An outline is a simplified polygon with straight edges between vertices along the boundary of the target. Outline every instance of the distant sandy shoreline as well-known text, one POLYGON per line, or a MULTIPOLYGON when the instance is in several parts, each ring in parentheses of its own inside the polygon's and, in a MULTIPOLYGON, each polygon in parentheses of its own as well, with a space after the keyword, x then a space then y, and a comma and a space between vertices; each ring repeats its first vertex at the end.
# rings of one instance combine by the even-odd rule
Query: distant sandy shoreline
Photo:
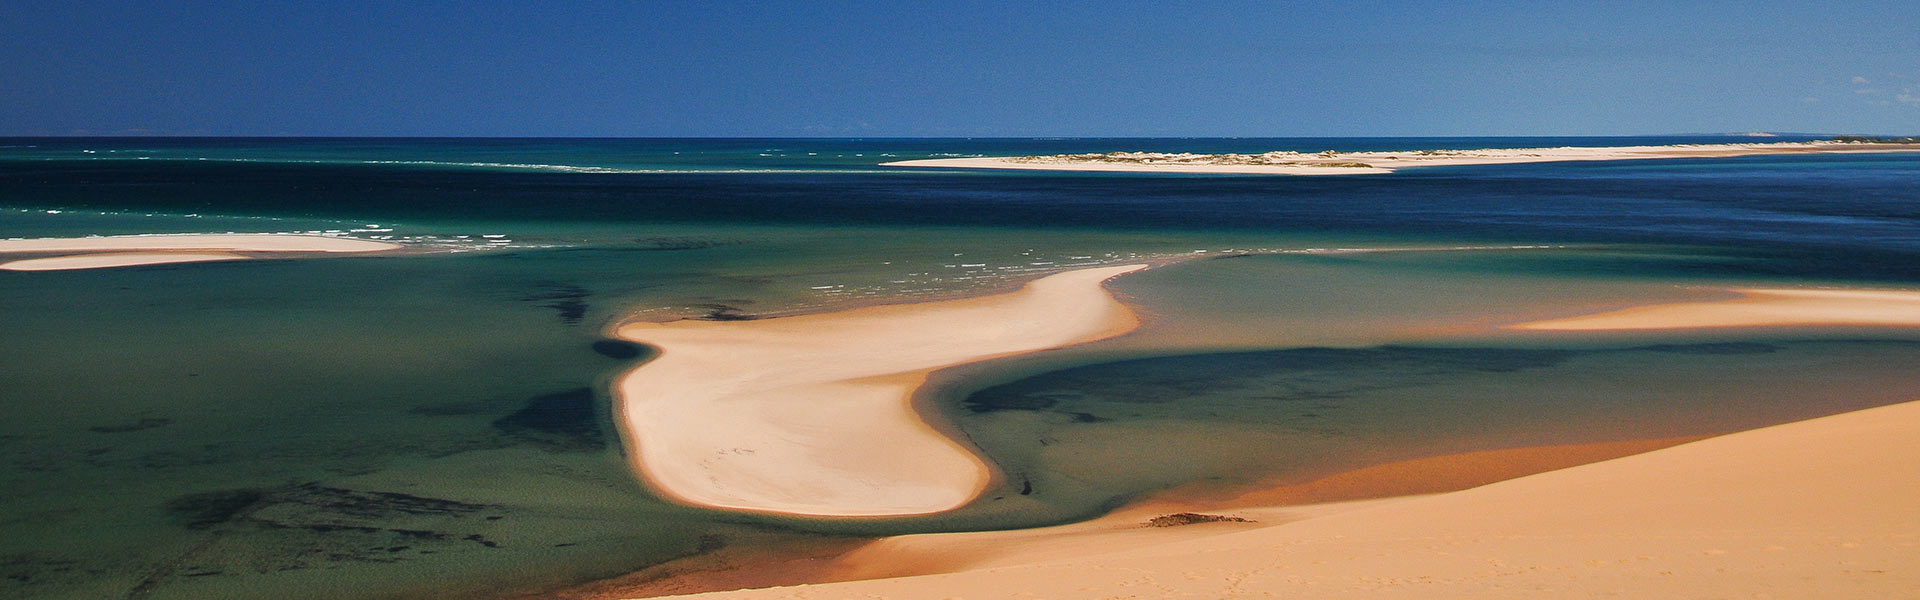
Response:
POLYGON ((54 238, 0 239, 0 255, 11 254, 29 256, 0 262, 0 270, 27 271, 75 270, 218 261, 245 260, 261 255, 341 254, 383 252, 402 248, 399 244, 354 238, 290 234, 261 234, 167 234, 54 238))
POLYGON ((1601 161, 1725 157, 1784 154, 1920 152, 1920 144, 1894 143, 1783 142, 1773 143, 1652 146, 1542 148, 1309 153, 1273 152, 1262 154, 1209 154, 1118 152, 1102 154, 924 159, 888 162, 880 166, 937 168, 1207 174, 1320 175, 1383 174, 1406 168, 1581 161, 1601 161))
POLYGON ((623 376, 616 385, 622 432, 629 444, 635 469, 659 491, 681 502, 713 508, 809 516, 858 517, 928 514, 955 509, 973 500, 990 483, 990 467, 965 447, 930 427, 910 405, 913 393, 935 369, 1113 337, 1137 327, 1138 319, 1102 287, 1105 280, 1143 268, 1143 264, 1079 269, 1042 277, 1011 293, 965 299, 861 308, 838 312, 749 321, 686 321, 626 324, 617 329, 618 337, 659 347, 661 355, 623 376))
POLYGON ((1547 331, 1592 331, 1751 327, 1839 326, 1920 327, 1920 291, 1892 290, 1760 289, 1744 288, 1729 290, 1741 296, 1733 299, 1662 304, 1633 307, 1608 312, 1517 324, 1512 329, 1547 331))

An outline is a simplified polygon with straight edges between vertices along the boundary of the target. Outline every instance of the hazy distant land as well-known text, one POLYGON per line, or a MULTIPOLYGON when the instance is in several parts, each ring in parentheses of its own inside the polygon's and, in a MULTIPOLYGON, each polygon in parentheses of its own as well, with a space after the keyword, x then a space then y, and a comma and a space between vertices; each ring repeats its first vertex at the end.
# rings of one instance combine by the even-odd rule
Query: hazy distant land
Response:
POLYGON ((989 169, 1240 174, 1328 175, 1389 173, 1404 168, 1556 162, 1728 157, 1776 154, 1900 152, 1920 151, 1920 142, 1912 138, 1885 138, 1852 136, 1827 141, 1646 146, 1485 149, 1453 149, 1343 152, 1331 150, 1315 153, 1276 151, 1257 154, 1212 154, 1148 152, 1120 152, 999 157, 944 158, 887 162, 885 166, 989 169))

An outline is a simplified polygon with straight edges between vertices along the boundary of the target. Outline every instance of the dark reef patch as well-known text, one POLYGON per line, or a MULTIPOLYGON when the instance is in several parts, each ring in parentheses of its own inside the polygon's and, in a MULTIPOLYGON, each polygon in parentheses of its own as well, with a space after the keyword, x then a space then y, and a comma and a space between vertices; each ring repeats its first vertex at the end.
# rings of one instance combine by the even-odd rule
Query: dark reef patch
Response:
MULTIPOLYGON (((84 569, 77 560, 25 554, 0 555, 0 582, 9 582, 17 585, 28 586, 74 579, 82 579, 99 576, 100 571, 84 569)), ((31 597, 29 594, 20 597, 31 597)))
POLYGON ((592 342, 591 347, 596 353, 609 358, 619 360, 629 360, 641 357, 646 351, 644 346, 631 342, 609 339, 603 339, 592 342))
POLYGON ((630 245, 613 244, 570 247, 545 250, 550 253, 618 253, 641 252, 671 252, 700 250, 712 248, 743 245, 744 241, 709 237, 682 236, 637 237, 630 240, 630 245))
POLYGON ((591 307, 585 300, 593 294, 589 290, 575 285, 555 283, 542 283, 537 286, 540 291, 521 297, 522 301, 538 303, 542 306, 555 310, 564 324, 573 325, 581 322, 591 307))
POLYGON ((600 422, 597 396, 591 388, 582 387, 560 392, 540 395, 527 400, 521 409, 493 421, 492 425, 502 433, 556 450, 575 450, 586 451, 603 449, 606 444, 600 422))
POLYGON ((267 498, 267 492, 259 489, 236 489, 190 494, 177 497, 166 502, 165 509, 171 518, 190 529, 204 529, 234 520, 267 498))
POLYGON ((169 418, 143 418, 136 421, 111 425, 104 425, 89 427, 90 431, 101 433, 124 433, 156 428, 172 424, 173 420, 169 418))
POLYGON ((162 506, 172 520, 203 535, 202 540, 154 566, 126 597, 141 598, 173 579, 217 576, 232 576, 311 569, 337 569, 344 563, 395 563, 443 552, 491 551, 503 545, 489 537, 508 514, 502 506, 386 491, 360 490, 309 483, 273 488, 246 488, 186 494, 167 501, 162 506))
MULTIPOLYGON (((273 528, 303 529, 322 532, 339 531, 376 531, 382 528, 347 523, 347 521, 388 521, 407 516, 459 516, 499 507, 395 492, 354 490, 310 483, 275 489, 248 488, 187 494, 167 501, 164 506, 170 517, 190 529, 206 529, 221 525, 246 521, 273 528)), ((412 537, 435 537, 432 533, 415 530, 392 530, 412 537)))
POLYGON ((707 311, 704 315, 695 318, 698 320, 713 321, 743 321, 759 319, 763 317, 743 312, 740 308, 725 304, 704 304, 696 306, 707 311))
POLYGON ((442 417, 449 416, 469 416, 489 412, 489 407, 486 403, 473 401, 456 401, 416 406, 409 409, 408 413, 413 415, 442 417))
POLYGON ((669 236, 667 237, 657 237, 637 238, 629 249, 639 251, 678 251, 697 250, 727 246, 740 245, 739 241, 705 237, 669 236))
POLYGON ((1753 342, 1720 342, 1714 343, 1679 344, 1658 344, 1638 347, 1632 349, 1665 353, 1697 355, 1739 355, 1772 353, 1781 349, 1777 346, 1753 342))

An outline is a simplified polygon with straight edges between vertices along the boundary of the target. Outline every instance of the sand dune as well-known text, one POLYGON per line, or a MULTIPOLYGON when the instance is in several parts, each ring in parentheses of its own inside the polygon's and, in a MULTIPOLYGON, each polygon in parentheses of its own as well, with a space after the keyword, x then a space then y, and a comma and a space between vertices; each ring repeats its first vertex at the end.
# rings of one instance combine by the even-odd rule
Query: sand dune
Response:
POLYGON ((1725 300, 1675 303, 1628 308, 1616 311, 1511 325, 1512 329, 1578 331, 1778 326, 1920 326, 1920 291, 1881 290, 1734 289, 1742 297, 1725 300))
POLYGON ((399 244, 352 238, 285 234, 166 234, 68 238, 0 239, 0 253, 28 254, 49 256, 21 259, 0 263, 0 270, 35 271, 86 269, 247 259, 253 257, 235 252, 274 253, 358 253, 388 251, 400 248, 399 244))
POLYGON ((1139 324, 1130 310, 1106 293, 1101 282, 1144 266, 1083 268, 1038 279, 1014 293, 960 300, 864 308, 836 313, 739 322, 688 321, 628 324, 619 328, 619 337, 660 347, 662 355, 626 375, 618 384, 622 424, 637 471, 661 492, 683 502, 717 508, 819 516, 870 516, 922 514, 954 509, 973 499, 990 482, 989 468, 972 452, 924 423, 909 402, 929 372, 943 367, 1091 341, 1125 333, 1139 324))
POLYGON ((887 162, 881 166, 946 168, 1216 174, 1337 175, 1388 173, 1402 168, 1554 162, 1726 157, 1777 154, 1895 152, 1920 151, 1920 144, 1807 142, 1654 146, 1540 148, 1316 153, 1276 152, 1261 154, 1191 154, 1130 152, 1101 154, 927 159, 887 162))
POLYGON ((1142 545, 1115 536, 1091 537, 1075 547, 1053 548, 1023 564, 1000 564, 956 573, 704 594, 698 598, 1050 598, 1405 597, 1409 598, 1670 597, 1886 598, 1912 596, 1920 587, 1920 472, 1908 467, 1920 462, 1920 401, 1754 430, 1445 494, 1301 509, 1296 513, 1256 512, 1266 522, 1198 524, 1186 540, 1142 545))

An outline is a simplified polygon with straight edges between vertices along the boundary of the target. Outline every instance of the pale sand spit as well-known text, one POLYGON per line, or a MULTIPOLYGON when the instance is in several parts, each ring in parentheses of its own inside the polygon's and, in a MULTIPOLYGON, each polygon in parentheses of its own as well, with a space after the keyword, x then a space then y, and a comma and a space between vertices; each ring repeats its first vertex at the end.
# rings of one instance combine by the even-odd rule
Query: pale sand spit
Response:
POLYGON ((72 252, 184 250, 274 252, 369 252, 398 249, 400 244, 353 238, 310 235, 262 234, 166 234, 65 238, 9 239, 0 240, 0 252, 42 252, 49 253, 72 252))
POLYGON ((1889 290, 1759 289, 1732 289, 1741 296, 1733 299, 1676 303, 1634 307, 1609 312, 1511 325, 1511 329, 1569 331, 1633 330, 1773 326, 1880 326, 1909 327, 1920 326, 1920 291, 1889 290))
POLYGON ((881 163, 880 166, 930 168, 1101 172, 1147 173, 1221 174, 1306 175, 1347 175, 1392 173, 1394 169, 1377 166, 1360 167, 1320 166, 1306 163, 1294 164, 1241 164, 1109 162, 1063 159, 1052 161, 1025 160, 1047 157, 971 157, 964 158, 922 159, 881 163))
POLYGON ((157 234, 149 235, 105 236, 62 238, 0 239, 0 253, 56 255, 0 262, 0 270, 37 271, 87 269, 248 259, 253 257, 233 252, 286 253, 320 253, 324 254, 382 252, 400 248, 400 244, 352 238, 287 234, 157 234))
POLYGON ((1606 147, 1577 147, 1414 151, 1235 154, 1211 154, 1120 152, 1103 154, 925 159, 889 162, 881 166, 949 168, 1213 174, 1340 175, 1388 173, 1402 168, 1554 162, 1726 157, 1777 154, 1907 152, 1920 151, 1920 144, 1878 143, 1784 142, 1780 143, 1606 147))
POLYGON ((1911 402, 1743 432, 1450 493, 1271 512, 1235 513, 1267 518, 1260 523, 1203 523, 1187 539, 1155 544, 1127 543, 1138 531, 1089 538, 1076 547, 1047 548, 1032 561, 943 574, 703 594, 698 598, 1236 598, 1240 597, 1363 598, 1712 597, 1863 598, 1908 597, 1920 588, 1920 484, 1920 443, 1920 402, 1911 402))
POLYGON ((225 253, 187 252, 168 253, 150 252, 129 252, 125 253, 102 253, 70 255, 18 260, 0 263, 0 270, 31 271, 76 270, 181 263, 244 260, 247 256, 225 253))
POLYGON ((660 348, 660 356, 625 375, 617 384, 621 427, 637 471, 661 493, 685 503, 714 508, 814 516, 890 516, 934 513, 961 507, 982 492, 990 481, 990 468, 969 450, 927 424, 913 408, 911 399, 931 371, 950 366, 1115 337, 1139 326, 1133 312, 1103 289, 1104 280, 1143 268, 1144 264, 1081 269, 1039 278, 1016 292, 961 300, 869 307, 834 313, 736 322, 688 321, 625 324, 616 335, 660 348))

